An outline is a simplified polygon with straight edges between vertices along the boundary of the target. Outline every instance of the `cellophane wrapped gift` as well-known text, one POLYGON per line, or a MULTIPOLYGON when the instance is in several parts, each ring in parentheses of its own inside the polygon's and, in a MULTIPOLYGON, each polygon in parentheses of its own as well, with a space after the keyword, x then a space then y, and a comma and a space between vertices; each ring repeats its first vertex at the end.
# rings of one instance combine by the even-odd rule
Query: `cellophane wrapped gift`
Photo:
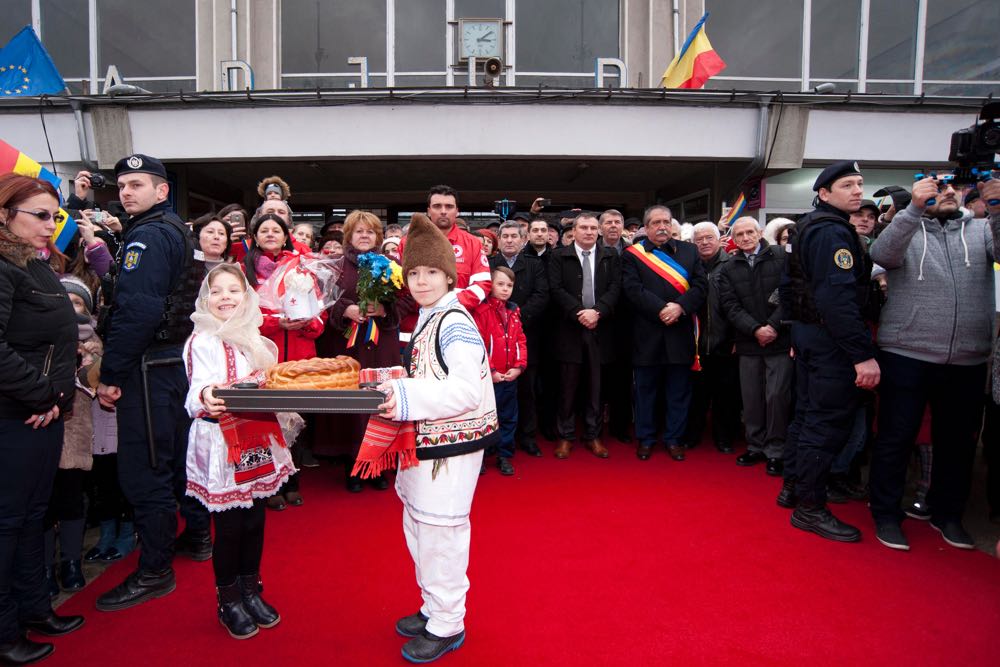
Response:
POLYGON ((401 366, 393 366, 395 367, 372 368, 365 368, 360 370, 359 379, 359 383, 361 387, 376 387, 387 381, 395 379, 399 379, 407 377, 407 371, 401 366))
POLYGON ((342 270, 342 259, 335 259, 308 254, 296 256, 279 266, 270 277, 261 284, 258 290, 261 307, 281 314, 288 319, 305 319, 315 317, 323 310, 331 306, 339 296, 340 290, 336 284, 342 270))

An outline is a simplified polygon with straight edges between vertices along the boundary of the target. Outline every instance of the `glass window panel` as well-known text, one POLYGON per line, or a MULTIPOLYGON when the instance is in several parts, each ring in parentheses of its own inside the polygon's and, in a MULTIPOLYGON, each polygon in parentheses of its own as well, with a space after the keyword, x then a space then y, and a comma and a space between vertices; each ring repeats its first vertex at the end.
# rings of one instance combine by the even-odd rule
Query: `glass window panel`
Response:
POLYGON ((518 2, 516 21, 517 70, 540 72, 593 72, 597 57, 619 57, 619 0, 548 0, 544 2, 518 2))
POLYGON ((40 0, 40 19, 43 44, 53 60, 62 77, 87 77, 89 73, 89 62, 88 3, 84 0, 73 2, 68 2, 57 0, 40 0))
POLYGON ((934 80, 1000 80, 1000 47, 998 47, 997 34, 1000 29, 1000 3, 995 0, 950 0, 946 2, 928 2, 924 71, 924 78, 934 80))
POLYGON ((868 58, 868 77, 879 79, 912 79, 914 75, 916 25, 917 15, 917 0, 871 0, 870 11, 868 58))
POLYGON ((593 76, 568 77, 518 75, 516 78, 516 86, 521 87, 529 87, 536 88, 540 85, 544 88, 594 89, 595 81, 593 76))
MULTIPOLYGON (((360 75, 355 76, 335 77, 298 76, 292 77, 282 76, 282 89, 348 89, 352 83, 356 88, 360 88, 360 75)), ((385 87, 386 79, 385 75, 369 75, 369 87, 376 88, 385 87)))
POLYGON ((801 82, 799 81, 749 80, 727 80, 716 77, 712 77, 703 88, 713 90, 728 90, 747 91, 770 92, 774 91, 791 92, 796 92, 801 90, 801 82))
POLYGON ((811 38, 810 77, 813 82, 827 78, 840 79, 858 78, 858 54, 860 34, 860 0, 812 0, 811 20, 812 26, 811 38))
MULTIPOLYGON (((140 78, 146 76, 195 76, 195 0, 174 0, 167 12, 157 3, 136 2, 132 0, 100 0, 97 4, 98 14, 99 70, 102 77, 109 65, 116 65, 121 75, 127 78, 140 78)), ((183 83, 185 91, 195 88, 194 79, 183 83)), ((178 90, 176 82, 171 90, 178 90)))
POLYGON ((897 95, 912 95, 914 88, 913 82, 903 83, 883 83, 873 82, 869 80, 867 84, 867 93, 879 93, 897 95))
MULTIPOLYGON (((446 76, 443 74, 430 76, 396 75, 394 79, 395 87, 413 87, 417 88, 436 87, 444 87, 446 84, 446 76)), ((456 76, 456 85, 461 86, 465 85, 465 79, 456 76)))
POLYGON ((992 93, 995 99, 1000 92, 1000 86, 993 84, 977 84, 971 82, 962 84, 924 84, 924 90, 925 94, 931 96, 938 95, 943 96, 986 97, 992 93))
POLYGON ((149 80, 133 79, 129 78, 126 83, 132 84, 154 93, 175 93, 182 90, 187 91, 194 90, 196 83, 194 78, 188 79, 166 80, 149 80))
POLYGON ((803 15, 802 0, 772 0, 751 5, 738 0, 706 0, 705 7, 711 13, 706 25, 706 30, 714 48, 727 64, 723 74, 733 76, 776 77, 801 77, 802 27, 803 15))
POLYGON ((339 73, 357 71, 359 66, 347 64, 348 58, 357 56, 368 57, 369 71, 385 71, 386 32, 386 3, 372 0, 340 0, 333 2, 318 0, 281 0, 281 33, 282 71, 290 73, 321 72, 339 73))
POLYGON ((447 26, 444 0, 396 0, 396 59, 395 66, 397 71, 444 71, 446 67, 446 48, 447 26))
POLYGON ((455 18, 505 18, 505 0, 455 0, 455 18))
POLYGON ((10 39, 24 27, 32 24, 31 5, 31 0, 5 0, 3 4, 3 21, 0 21, 0 48, 5 45, 10 39))

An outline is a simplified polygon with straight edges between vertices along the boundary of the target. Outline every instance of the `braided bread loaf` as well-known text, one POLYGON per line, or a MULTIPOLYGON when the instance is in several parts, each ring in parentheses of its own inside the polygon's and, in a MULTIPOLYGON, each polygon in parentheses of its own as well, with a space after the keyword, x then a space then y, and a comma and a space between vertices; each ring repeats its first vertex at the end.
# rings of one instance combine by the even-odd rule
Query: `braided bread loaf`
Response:
POLYGON ((280 363, 269 369, 266 388, 271 389, 319 390, 345 390, 358 389, 360 365, 356 360, 348 356, 341 355, 334 358, 314 358, 280 363))

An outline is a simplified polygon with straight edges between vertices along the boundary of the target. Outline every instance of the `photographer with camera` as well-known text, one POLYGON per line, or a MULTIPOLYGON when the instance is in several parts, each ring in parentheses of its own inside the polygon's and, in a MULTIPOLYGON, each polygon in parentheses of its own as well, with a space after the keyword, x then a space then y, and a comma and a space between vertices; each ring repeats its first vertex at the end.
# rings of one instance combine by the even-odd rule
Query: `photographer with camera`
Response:
MULTIPOLYGON (((961 207, 952 175, 922 178, 913 185, 910 205, 899 211, 871 247, 871 259, 887 270, 888 299, 880 314, 877 338, 882 375, 877 437, 872 454, 870 505, 880 543, 892 549, 910 549, 900 524, 905 515, 900 506, 904 491, 907 466, 926 406, 930 406, 933 455, 933 473, 928 498, 931 525, 955 548, 974 549, 974 542, 960 523, 970 490, 974 457, 983 411, 982 395, 991 347, 994 317, 993 238, 990 226, 1000 225, 1000 207, 992 207, 990 220, 976 219, 961 207)), ((996 198, 996 182, 983 185, 991 192, 988 198, 996 198)))

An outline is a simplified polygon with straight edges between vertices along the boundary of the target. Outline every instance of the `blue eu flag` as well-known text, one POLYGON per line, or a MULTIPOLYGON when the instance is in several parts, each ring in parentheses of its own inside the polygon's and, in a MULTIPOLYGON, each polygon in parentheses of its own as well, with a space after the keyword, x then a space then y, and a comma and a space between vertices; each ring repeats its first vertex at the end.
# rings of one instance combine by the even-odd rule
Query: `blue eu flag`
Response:
POLYGON ((31 26, 26 26, 12 38, 8 44, 0 51, 0 97, 21 96, 34 96, 44 94, 57 94, 63 92, 67 86, 31 26))

